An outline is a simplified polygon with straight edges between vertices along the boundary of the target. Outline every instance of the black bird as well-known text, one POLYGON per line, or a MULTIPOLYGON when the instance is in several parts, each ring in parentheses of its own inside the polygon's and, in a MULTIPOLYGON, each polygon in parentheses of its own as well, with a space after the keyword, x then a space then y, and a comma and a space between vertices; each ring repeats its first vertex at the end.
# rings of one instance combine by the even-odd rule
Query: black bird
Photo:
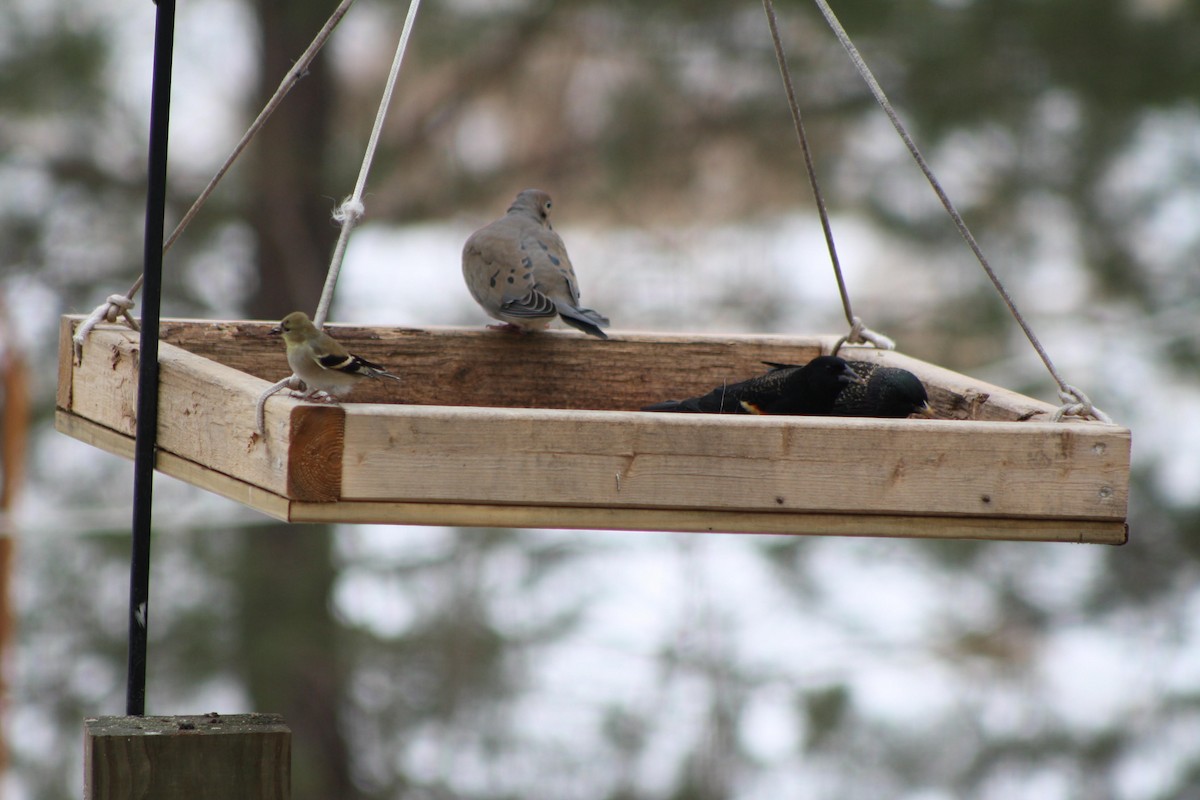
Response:
MULTIPOLYGON (((832 415, 886 418, 905 418, 913 414, 931 417, 934 413, 928 402, 926 389, 916 375, 905 369, 883 366, 872 362, 850 361, 850 366, 863 380, 848 386, 838 395, 832 409, 832 415)), ((764 362, 776 372, 794 371, 802 368, 794 365, 764 362)))
POLYGON ((832 356, 819 356, 805 365, 774 368, 765 374, 740 382, 718 387, 705 395, 678 401, 667 401, 646 406, 641 410, 692 413, 730 413, 812 415, 827 415, 831 413, 835 400, 844 388, 861 379, 842 358, 832 356))

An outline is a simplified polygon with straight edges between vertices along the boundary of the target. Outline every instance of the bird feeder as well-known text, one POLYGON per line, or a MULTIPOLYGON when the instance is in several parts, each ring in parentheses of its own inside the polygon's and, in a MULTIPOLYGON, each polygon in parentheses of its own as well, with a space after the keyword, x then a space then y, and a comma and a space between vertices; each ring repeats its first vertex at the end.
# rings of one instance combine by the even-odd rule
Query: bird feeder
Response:
MULTIPOLYGON (((1064 541, 1120 544, 1126 540, 1131 431, 1095 421, 1049 422, 1053 406, 892 351, 843 347, 843 357, 910 369, 924 382, 939 419, 887 419, 648 413, 634 410, 654 401, 697 394, 723 382, 760 373, 765 361, 801 363, 832 349, 837 337, 615 334, 607 342, 559 331, 523 336, 479 329, 327 326, 349 350, 401 372, 405 382, 365 381, 341 404, 313 403, 278 393, 266 402, 264 434, 256 430, 255 405, 264 388, 291 373, 271 322, 166 320, 162 324, 157 470, 287 521, 1064 541)), ((65 433, 121 456, 133 455, 138 335, 119 325, 94 328, 77 363, 71 353, 71 336, 82 317, 66 316, 62 323, 56 425, 65 433)))

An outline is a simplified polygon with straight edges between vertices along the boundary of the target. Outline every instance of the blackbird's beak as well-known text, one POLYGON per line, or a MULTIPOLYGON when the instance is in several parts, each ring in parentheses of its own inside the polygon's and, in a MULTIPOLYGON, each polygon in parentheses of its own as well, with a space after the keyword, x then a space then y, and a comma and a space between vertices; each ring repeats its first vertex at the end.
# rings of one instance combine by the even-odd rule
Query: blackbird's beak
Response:
POLYGON ((927 418, 936 418, 936 413, 932 407, 926 402, 912 413, 915 415, 927 418))

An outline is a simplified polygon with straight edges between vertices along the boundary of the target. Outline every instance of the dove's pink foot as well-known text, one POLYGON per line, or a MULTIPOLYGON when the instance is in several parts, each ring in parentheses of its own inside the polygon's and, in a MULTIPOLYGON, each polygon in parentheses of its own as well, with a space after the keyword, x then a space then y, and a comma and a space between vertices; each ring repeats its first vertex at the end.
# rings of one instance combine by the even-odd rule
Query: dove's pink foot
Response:
POLYGON ((486 326, 488 329, 501 331, 518 334, 525 334, 529 332, 527 329, 521 326, 510 323, 502 323, 500 324, 490 324, 486 326))

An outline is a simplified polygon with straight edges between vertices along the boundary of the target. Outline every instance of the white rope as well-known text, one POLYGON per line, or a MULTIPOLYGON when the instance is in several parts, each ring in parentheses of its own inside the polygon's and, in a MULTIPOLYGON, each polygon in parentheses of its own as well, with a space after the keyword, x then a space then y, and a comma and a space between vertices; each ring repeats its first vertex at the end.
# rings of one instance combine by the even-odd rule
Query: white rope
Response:
MULTIPOLYGON (((420 5, 420 0, 410 0, 409 8, 369 138, 360 170, 353 192, 332 213, 333 219, 342 226, 333 254, 318 306, 312 320, 317 329, 322 329, 327 318, 334 290, 339 277, 350 234, 366 213, 363 197, 367 180, 394 91, 395 86, 420 5)), ((256 407, 256 421, 259 434, 265 435, 264 424, 265 404, 268 397, 301 379, 294 374, 288 378, 274 384, 260 395, 256 407)))
POLYGON ((1102 411, 1093 405, 1087 395, 1077 388, 1068 384, 1064 384, 1064 388, 1059 391, 1059 396, 1064 404, 1051 415, 1050 420, 1054 422, 1062 421, 1066 416, 1075 416, 1083 418, 1091 417, 1101 422, 1112 424, 1112 419, 1102 411))
POLYGON ((848 334, 838 339, 831 352, 832 355, 837 355, 843 345, 848 344, 870 344, 879 349, 892 350, 896 349, 896 342, 889 337, 866 327, 861 318, 854 315, 851 320, 851 329, 848 334))
POLYGON ((305 51, 295 62, 260 113, 244 134, 225 161, 182 219, 164 245, 164 253, 170 248, 205 202, 228 170, 271 116, 291 89, 307 74, 310 65, 338 24, 356 0, 343 0, 305 51))
POLYGON ((421 0, 410 0, 409 9, 369 139, 354 191, 333 213, 334 220, 341 224, 341 231, 333 253, 329 270, 313 322, 318 329, 322 328, 327 317, 332 297, 339 275, 350 233, 364 215, 363 193, 400 70, 421 0))
MULTIPOLYGON (((112 294, 106 299, 105 303, 95 308, 78 328, 72 338, 75 364, 81 364, 84 344, 92 329, 103 320, 114 324, 119 317, 124 318, 132 330, 136 331, 140 329, 137 321, 130 312, 135 300, 126 295, 112 294)), ((134 289, 140 287, 140 278, 134 289)))
POLYGON ((1064 381, 1038 338, 1018 308, 963 219, 921 153, 914 140, 826 0, 813 0, 874 97, 892 124, 978 262, 1055 381, 1066 404, 1054 418, 1059 421, 1065 414, 1093 417, 1101 422, 1111 422, 1110 418, 1090 403, 1082 393, 1064 381))
MULTIPOLYGON (((164 243, 163 254, 169 250, 200 210, 233 164, 264 125, 290 91, 307 73, 312 62, 355 0, 342 0, 308 47, 292 66, 262 110, 164 243)), ((97 307, 77 330, 73 338, 76 363, 81 361, 83 344, 93 328, 103 319, 111 323, 122 315, 134 331, 140 328, 129 310, 135 305, 134 300, 143 283, 143 277, 139 276, 124 295, 111 295, 104 304, 97 307)))
POLYGON ((265 403, 269 397, 284 388, 299 389, 298 380, 295 375, 291 375, 277 382, 271 386, 261 394, 256 404, 256 429, 260 435, 265 436, 265 403))
POLYGON ((870 343, 881 349, 896 349, 895 341, 866 327, 860 318, 854 314, 835 243, 829 213, 817 178, 816 169, 803 123, 777 20, 773 0, 763 0, 764 7, 791 115, 825 239, 846 319, 851 326, 850 333, 839 339, 831 353, 836 356, 842 345, 848 342, 852 344, 870 343))

